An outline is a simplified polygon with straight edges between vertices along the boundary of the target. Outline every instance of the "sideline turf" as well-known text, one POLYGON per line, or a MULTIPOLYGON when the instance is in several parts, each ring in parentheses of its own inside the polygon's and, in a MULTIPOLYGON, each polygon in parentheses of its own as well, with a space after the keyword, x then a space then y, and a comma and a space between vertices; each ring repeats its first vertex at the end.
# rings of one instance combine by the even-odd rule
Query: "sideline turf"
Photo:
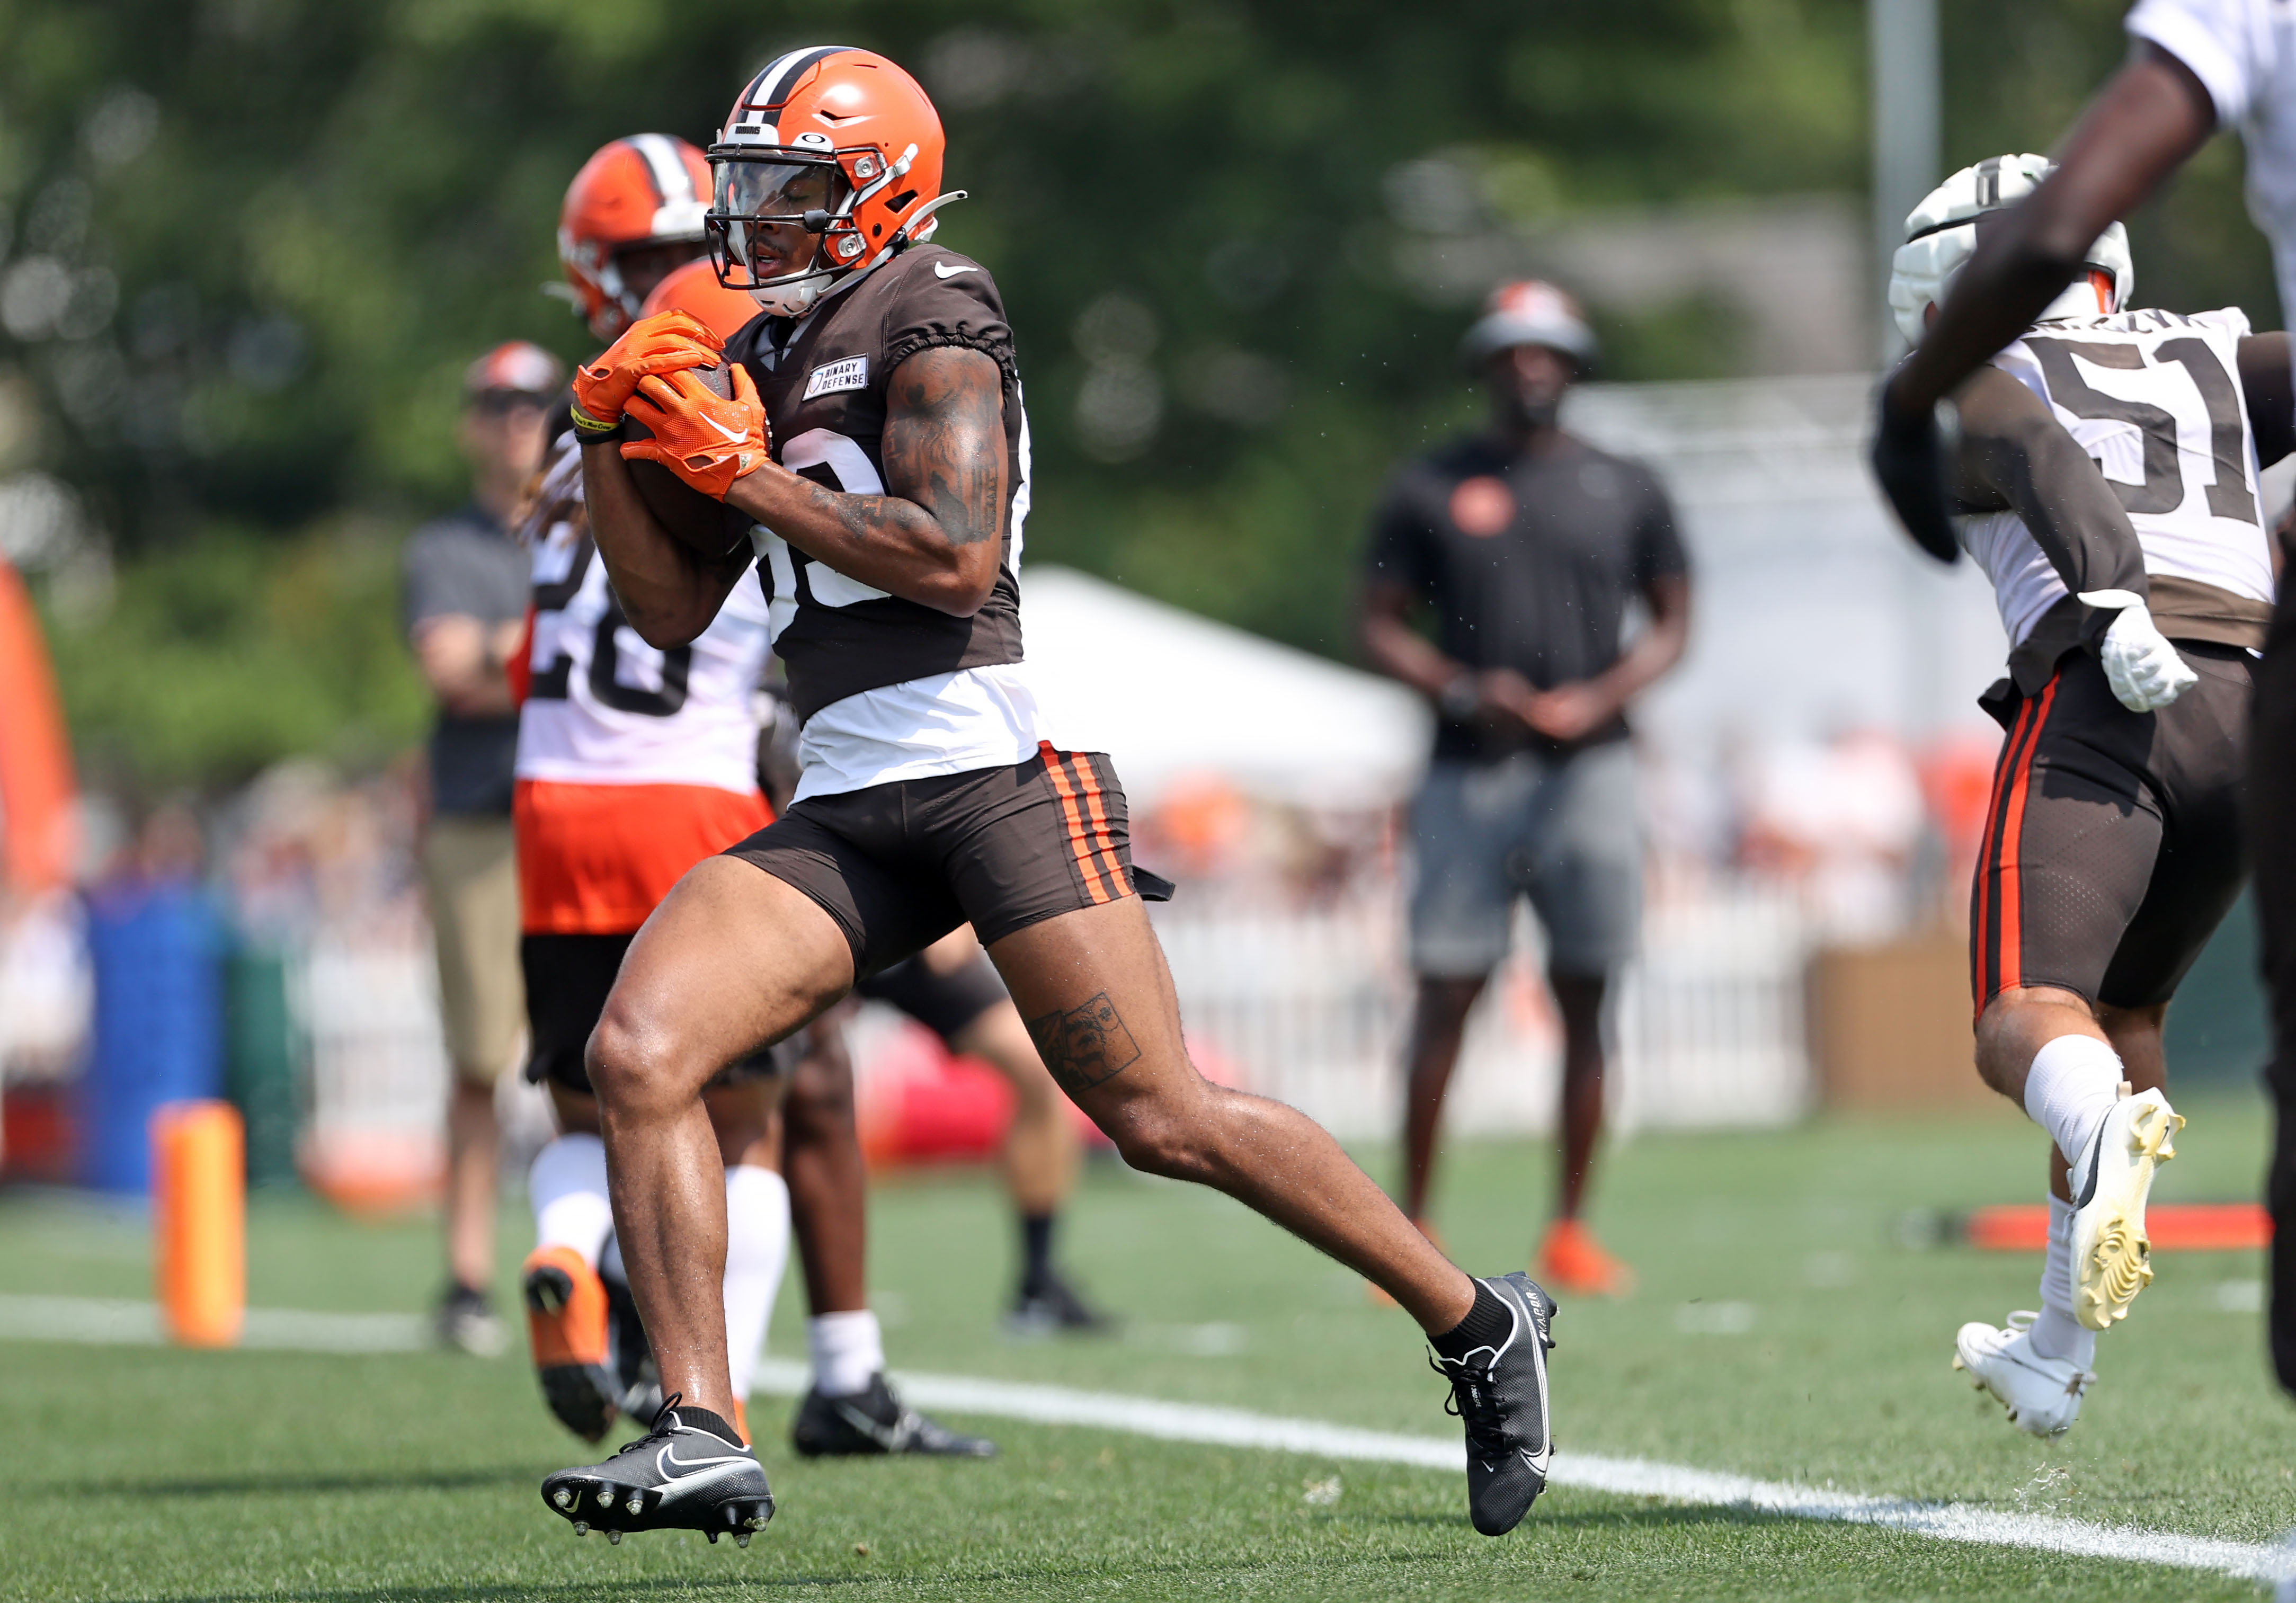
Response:
MULTIPOLYGON (((0 1345, 0 1599, 644 1599, 702 1596, 972 1598, 1776 1597, 2256 1597, 2253 1585, 2198 1575, 1566 1492, 1551 1493, 1516 1536, 1489 1542, 1469 1531, 1456 1476, 984 1420, 1006 1450, 993 1464, 800 1463, 781 1437, 782 1403, 760 1398, 756 1416, 783 1513, 748 1553, 678 1537, 580 1542, 543 1509, 534 1486, 577 1445, 546 1419, 521 1365, 435 1355, 344 1357, 0 1345), (1335 1504, 1306 1495, 1336 1475, 1335 1504)), ((2265 1375, 2258 1317, 2218 1306, 2261 1271, 2253 1255, 2169 1255, 2128 1325, 2103 1339, 2098 1387, 2070 1442, 2053 1449, 2013 1433, 1946 1367, 1955 1325, 2032 1304, 2032 1261, 1893 1244, 1902 1210, 2037 1196, 2042 1143, 2007 1115, 1950 1124, 1820 1125, 1786 1134, 1642 1137, 1613 1154, 1596 1224, 1643 1278, 1625 1304, 1565 1303, 1554 1368, 1562 1444, 1751 1474, 2260 1542, 2296 1523, 2296 1415, 2265 1375)), ((1063 1246, 1096 1295, 1133 1319, 1122 1342, 1013 1345, 993 1329, 1013 1251, 994 1183, 970 1172, 896 1182, 878 1190, 873 1265, 895 1364, 1219 1403, 1424 1434, 1452 1429, 1406 1319, 1367 1304, 1356 1280, 1220 1198, 1103 1168, 1090 1177, 1063 1246)), ((437 1268, 429 1225, 354 1225, 308 1204, 258 1201, 251 1228, 253 1300, 266 1306, 406 1311, 424 1304, 437 1268)), ((141 1222, 66 1201, 0 1198, 0 1291, 148 1296, 141 1222)), ((1542 1152, 1496 1144, 1463 1149, 1449 1173, 1439 1218, 1462 1261, 1484 1271, 1520 1263, 1546 1188, 1542 1152)), ((2194 1199, 2252 1196, 2262 1153, 2262 1112, 2251 1099, 2201 1100, 2156 1195, 2194 1199)), ((777 1317, 772 1351, 801 1354, 794 1283, 777 1317)))

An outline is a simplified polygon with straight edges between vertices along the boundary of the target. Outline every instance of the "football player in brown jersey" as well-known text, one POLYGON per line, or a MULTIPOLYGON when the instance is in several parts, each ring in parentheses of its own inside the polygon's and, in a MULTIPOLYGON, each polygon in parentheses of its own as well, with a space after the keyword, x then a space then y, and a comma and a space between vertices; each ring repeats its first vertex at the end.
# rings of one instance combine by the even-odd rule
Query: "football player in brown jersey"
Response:
POLYGON ((864 50, 826 47, 790 52, 744 87, 710 156, 716 181, 709 225, 721 271, 770 313, 723 348, 697 334, 681 356, 647 323, 585 371, 575 386, 594 534, 633 627, 661 647, 693 638, 754 568, 766 589, 801 731, 800 787, 775 824, 688 872, 635 941, 590 1045, 623 1256, 668 1389, 683 1394, 648 1444, 545 1480, 545 1500, 565 1515, 600 1509, 621 1528, 711 1525, 724 1501, 716 1483, 748 1484, 729 1427, 707 1442, 731 1408, 718 1293, 724 1189, 699 1090, 720 1066, 800 1027, 854 986, 969 920, 1002 975, 1055 1078, 1136 1168, 1219 1188, 1384 1288, 1425 1329, 1467 1431, 1470 1513, 1486 1534, 1513 1529, 1544 1486, 1551 1452, 1546 1358, 1553 1303, 1522 1273, 1474 1280, 1449 1263, 1318 1126, 1289 1107, 1209 1084, 1186 1058, 1174 991, 1131 870, 1123 794, 1106 756, 1059 748, 1027 690, 1015 577, 1030 487, 1028 438, 1012 331, 987 268, 932 243, 944 142, 931 102, 898 65, 864 50), (671 536, 636 489, 629 461, 656 461, 751 519, 749 538, 727 551, 700 551, 671 536), (645 439, 617 440, 625 412, 651 430, 645 439), (726 362, 730 396, 696 375, 726 362))
MULTIPOLYGON (((543 1240, 521 1277, 537 1364, 554 1411, 577 1432, 596 1440, 619 1407, 650 1421, 659 1406, 642 1329, 619 1280, 597 1273, 602 1255, 612 1264, 603 1156, 579 1055, 611 984, 619 948, 601 961, 584 949, 618 937, 590 931, 634 928, 621 900, 567 881, 578 870, 668 885, 699 855, 691 828, 617 831, 610 816, 577 819, 522 809, 519 833, 529 903, 525 958, 535 1049, 527 1076, 551 1083, 565 1132, 538 1156, 529 1182, 543 1240), (558 886, 558 902, 537 915, 531 903, 544 881, 558 886)), ((865 1299, 865 1175, 856 1132, 851 1072, 830 1021, 801 1056, 793 1043, 775 1057, 791 1063, 786 1141, 777 1120, 769 1145, 786 1150, 811 1317, 807 1329, 816 1378, 792 1434, 808 1454, 937 1453, 981 1457, 994 1444, 948 1429, 903 1404, 884 1379, 882 1339, 865 1299)), ((641 133, 601 146, 568 185, 557 236, 566 282, 557 288, 603 342, 648 312, 679 308, 727 337, 758 311, 745 293, 721 287, 708 264, 702 222, 711 176, 701 151, 675 136, 641 133)), ((1002 1070, 1019 1093, 1004 1167, 1021 1222, 1025 1264, 1015 1301, 1015 1323, 1026 1329, 1094 1329, 1103 1324, 1051 1266, 1053 1223, 1074 1182, 1080 1141, 995 970, 962 932, 938 963, 919 959, 875 978, 869 992, 1002 1070)), ((622 774, 632 753, 617 749, 612 730, 590 730, 578 746, 600 776, 622 774)), ((752 686, 690 684, 664 719, 732 695, 746 708, 752 686)), ((763 1217, 728 1222, 736 1237, 783 1230, 763 1217)), ((566 604, 562 583, 537 587, 545 615, 566 604)), ((603 784, 597 797, 644 794, 652 804, 655 787, 603 784)), ((748 1287, 742 1300, 752 1313, 770 1305, 770 1289, 748 1287)), ((762 814, 718 839, 737 839, 772 818, 762 814)), ((705 746, 740 719, 708 721, 705 746)), ((562 753, 542 765, 562 779, 571 760, 562 753)), ((666 724, 643 750, 658 760, 666 724)), ((737 1354, 736 1392, 750 1365, 737 1354)), ((747 738, 736 744, 742 766, 750 765, 747 738)), ((579 508, 578 461, 570 489, 579 508)))

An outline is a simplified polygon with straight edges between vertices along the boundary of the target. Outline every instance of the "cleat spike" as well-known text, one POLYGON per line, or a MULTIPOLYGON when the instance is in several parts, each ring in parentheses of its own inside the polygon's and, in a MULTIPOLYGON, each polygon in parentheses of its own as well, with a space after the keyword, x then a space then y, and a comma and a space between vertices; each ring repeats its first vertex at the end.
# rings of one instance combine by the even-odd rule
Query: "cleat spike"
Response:
POLYGON ((569 1509, 573 1505, 575 1499, 574 1493, 568 1488, 561 1487, 554 1494, 553 1500, 554 1506, 562 1509, 569 1509))
POLYGON ((767 1525, 769 1517, 761 1513, 752 1513, 746 1522, 749 1528, 753 1531, 761 1530, 767 1525))
POLYGON ((589 1533, 590 1527, 586 1522, 578 1520, 573 1522, 573 1531, 578 1536, 586 1536, 589 1533))
POLYGON ((630 1493, 624 1505, 625 1510, 627 1514, 636 1517, 643 1512, 644 1503, 642 1494, 635 1491, 630 1493))
POLYGON ((610 1529, 606 1533, 610 1545, 619 1545, 624 1533, 619 1530, 610 1529))
POLYGON ((707 1539, 711 1545, 717 1544, 720 1533, 713 1530, 706 1532, 707 1539))
POLYGON ((611 1509, 614 1501, 614 1494, 611 1487, 601 1486, 596 1492, 596 1501, 601 1509, 611 1509))
POLYGON ((737 1533, 734 1539, 737 1546, 744 1550, 750 1546, 750 1537, 747 1532, 737 1533))

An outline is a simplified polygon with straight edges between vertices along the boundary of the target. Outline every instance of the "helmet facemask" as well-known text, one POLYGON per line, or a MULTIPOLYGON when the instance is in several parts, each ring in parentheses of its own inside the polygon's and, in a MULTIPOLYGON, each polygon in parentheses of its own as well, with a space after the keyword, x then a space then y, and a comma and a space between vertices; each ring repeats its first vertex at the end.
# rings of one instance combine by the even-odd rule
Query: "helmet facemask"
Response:
MULTIPOLYGON (((709 152, 714 181, 714 204, 705 218, 705 227, 721 283, 747 290, 761 307, 777 315, 800 316, 864 255, 865 247, 851 216, 857 192, 840 157, 855 153, 804 151, 784 147, 717 147, 709 152)), ((873 149, 857 153, 873 167, 882 166, 873 149)))

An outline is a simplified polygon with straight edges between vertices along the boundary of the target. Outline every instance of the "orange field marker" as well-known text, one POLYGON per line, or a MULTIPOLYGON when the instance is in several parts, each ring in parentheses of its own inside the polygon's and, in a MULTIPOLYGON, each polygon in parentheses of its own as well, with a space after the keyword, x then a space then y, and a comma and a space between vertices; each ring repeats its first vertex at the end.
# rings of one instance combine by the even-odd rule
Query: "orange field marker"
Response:
MULTIPOLYGON (((2270 1218, 2262 1206, 2251 1202, 2224 1204, 2154 1204, 2146 1210, 2146 1231, 2155 1249, 2198 1251, 2259 1250, 2269 1245, 2272 1236, 2270 1218)), ((1966 1215, 1965 1239, 1970 1246, 1983 1250, 2041 1252, 2046 1249, 2049 1218, 2046 1205, 2004 1205, 1977 1208, 1966 1215)))
POLYGON ((166 1104, 152 1115, 156 1291, 168 1328, 175 1341, 184 1345, 216 1347, 234 1345, 241 1334, 245 1302, 245 1181, 243 1123, 238 1110, 224 1101, 201 1100, 166 1104))

